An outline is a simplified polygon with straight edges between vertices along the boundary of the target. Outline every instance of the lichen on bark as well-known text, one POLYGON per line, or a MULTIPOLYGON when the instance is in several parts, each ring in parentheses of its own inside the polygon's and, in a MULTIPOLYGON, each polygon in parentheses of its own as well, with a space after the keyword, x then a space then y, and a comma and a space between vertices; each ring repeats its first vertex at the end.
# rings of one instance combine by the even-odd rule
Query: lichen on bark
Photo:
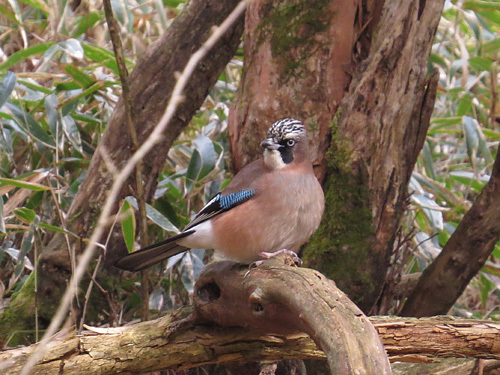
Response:
POLYGON ((362 297, 366 292, 366 288, 370 286, 371 275, 369 264, 370 258, 365 255, 373 241, 374 235, 372 224, 372 214, 370 206, 370 193, 366 181, 366 174, 354 175, 351 168, 351 153, 350 140, 343 138, 339 135, 334 121, 332 125, 332 136, 331 145, 327 153, 327 173, 325 187, 325 211, 320 226, 309 242, 303 250, 303 258, 307 266, 317 269, 336 282, 339 288, 351 297, 358 304, 363 305, 362 297), (365 288, 362 292, 361 287, 365 288))
POLYGON ((32 313, 35 309, 35 300, 33 296, 34 284, 34 274, 32 273, 22 287, 12 295, 9 308, 4 310, 0 315, 0 332, 9 333, 9 336, 3 335, 0 338, 3 344, 7 344, 11 347, 29 344, 35 341, 35 322, 32 317, 32 313))
POLYGON ((317 35, 326 31, 330 24, 329 13, 324 9, 332 2, 325 0, 302 0, 293 3, 273 2, 268 2, 262 8, 262 21, 257 30, 260 43, 269 40, 273 57, 283 66, 282 72, 285 78, 291 75, 296 76, 300 75, 300 71, 305 61, 311 54, 311 48, 321 48, 327 41, 323 40, 319 43, 310 43, 317 35))

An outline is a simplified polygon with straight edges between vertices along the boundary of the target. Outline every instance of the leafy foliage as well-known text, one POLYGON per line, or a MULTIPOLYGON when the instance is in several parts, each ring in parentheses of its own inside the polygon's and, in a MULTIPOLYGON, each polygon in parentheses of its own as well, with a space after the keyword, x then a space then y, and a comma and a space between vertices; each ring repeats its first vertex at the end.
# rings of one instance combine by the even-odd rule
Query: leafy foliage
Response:
MULTIPOLYGON (((33 271, 37 252, 55 233, 76 236, 65 228, 64 219, 121 92, 116 63, 109 39, 100 2, 37 1, 11 0, 0 6, 0 186, 0 295, 7 301, 33 271)), ((406 230, 414 235, 401 235, 401 246, 394 259, 393 271, 420 272, 440 251, 487 180, 500 137, 498 74, 500 43, 500 1, 447 1, 428 68, 439 71, 440 82, 435 111, 427 139, 411 181, 411 207, 406 224, 406 230)), ((242 61, 235 59, 226 69, 188 129, 177 141, 170 151, 165 169, 160 176, 154 202, 147 206, 150 241, 159 240, 182 229, 198 209, 228 183, 226 168, 228 107, 234 95, 241 71, 242 61)), ((129 70, 148 45, 161 35, 184 6, 184 0, 112 0, 112 6, 119 22, 129 70)), ((159 311, 186 303, 207 255, 204 250, 194 250, 174 257, 154 269, 149 307, 159 311)), ((492 257, 457 305, 456 313, 481 317, 499 317, 498 298, 500 291, 500 249, 498 245, 492 257)), ((132 196, 122 202, 122 227, 129 251, 136 248, 136 226, 137 202, 132 196)), ((131 319, 141 306, 140 279, 136 277, 122 281, 124 319, 131 319)))
MULTIPOLYGON (((58 1, 56 9, 52 9, 54 2, 45 1, 23 2, 13 0, 1 6, 0 27, 3 31, 0 53, 0 190, 3 198, 0 202, 0 262, 4 271, 0 274, 0 292, 6 302, 12 292, 19 289, 29 273, 33 271, 37 251, 56 233, 75 236, 64 227, 64 218, 88 168, 89 163, 121 92, 116 63, 100 3, 86 2, 78 6, 66 0, 58 1)), ((146 206, 152 241, 162 239, 169 232, 178 232, 190 219, 191 215, 225 184, 226 119, 229 103, 236 89, 234 85, 240 74, 241 64, 236 62, 228 67, 187 131, 171 149, 166 167, 161 176, 153 205, 146 206)), ((111 3, 119 22, 129 70, 133 68, 134 62, 157 37, 161 35, 184 5, 184 1, 167 0, 150 2, 116 0, 111 3)), ((151 275, 154 285, 149 306, 158 310, 179 305, 189 297, 184 289, 191 293, 204 259, 205 250, 195 250, 158 268, 159 274, 151 275)), ((122 227, 129 251, 137 247, 135 230, 137 203, 134 197, 128 197, 122 204, 122 227)), ((122 284, 131 314, 135 314, 141 304, 137 278, 122 284)))
MULTIPOLYGON (((406 267, 409 272, 421 271, 437 256, 480 191, 488 180, 500 138, 500 118, 497 114, 499 101, 498 94, 498 72, 500 17, 500 2, 472 1, 447 1, 437 34, 430 61, 430 70, 439 72, 439 84, 436 104, 426 142, 412 177, 410 188, 412 208, 411 218, 415 231, 412 244, 415 256, 406 267)), ((500 316, 498 306, 500 279, 499 266, 500 248, 498 243, 493 254, 480 274, 469 287, 456 306, 455 313, 475 316, 483 318, 500 316)))

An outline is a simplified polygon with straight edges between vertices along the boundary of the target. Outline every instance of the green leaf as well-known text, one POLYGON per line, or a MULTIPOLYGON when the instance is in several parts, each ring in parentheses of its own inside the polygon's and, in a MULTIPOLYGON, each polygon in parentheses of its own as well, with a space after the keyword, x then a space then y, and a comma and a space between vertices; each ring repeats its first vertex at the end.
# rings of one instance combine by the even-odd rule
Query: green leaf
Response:
POLYGON ((103 87, 103 83, 100 81, 94 84, 88 88, 84 90, 78 94, 67 99, 62 103, 61 104, 63 113, 67 113, 68 109, 68 107, 67 106, 77 101, 82 98, 89 96, 103 87))
POLYGON ((59 119, 59 115, 57 107, 58 107, 59 103, 57 96, 54 94, 46 96, 44 102, 46 113, 46 118, 49 125, 53 134, 56 134, 59 119))
POLYGON ((479 138, 474 121, 474 119, 468 116, 464 116, 463 119, 464 132, 466 140, 467 150, 469 157, 473 160, 476 156, 479 145, 479 138))
POLYGON ((467 115, 472 113, 472 99, 470 94, 469 93, 465 93, 462 97, 459 103, 456 113, 457 116, 462 116, 467 115))
POLYGON ((467 1, 463 4, 462 8, 464 9, 473 10, 481 10, 496 11, 500 11, 500 3, 495 1, 486 1, 475 0, 471 1, 467 1))
POLYGON ((93 79, 73 65, 67 65, 64 69, 81 87, 85 89, 93 85, 95 82, 93 79))
POLYGON ((72 232, 56 226, 46 223, 39 223, 39 228, 40 228, 53 231, 58 233, 67 234, 77 238, 81 238, 79 236, 72 232))
POLYGON ((70 81, 68 82, 56 83, 55 86, 58 92, 63 91, 69 91, 74 90, 81 89, 81 86, 79 85, 74 81, 70 81))
POLYGON ((180 4, 184 4, 185 2, 185 0, 163 0, 163 4, 166 6, 170 7, 175 8, 180 4))
POLYGON ((0 87, 0 108, 3 106, 10 96, 15 86, 16 82, 16 76, 13 72, 7 71, 1 82, 0 87))
POLYGON ((47 146, 51 148, 55 148, 55 143, 53 137, 45 131, 31 115, 18 107, 12 103, 8 102, 4 105, 12 112, 18 121, 18 123, 24 130, 37 140, 41 142, 47 146))
POLYGON ((5 186, 13 186, 21 188, 25 188, 34 191, 45 191, 50 189, 50 188, 44 185, 36 183, 19 180, 7 178, 0 177, 0 187, 5 186))
MULTIPOLYGON (((113 53, 103 48, 90 43, 81 43, 85 53, 85 57, 89 58, 91 60, 99 63, 105 66, 112 71, 117 75, 119 75, 117 64, 113 53)), ((134 64, 131 60, 125 59, 126 63, 132 67, 134 64)))
POLYGON ((76 38, 77 37, 86 32, 90 29, 102 18, 103 18, 102 14, 101 14, 97 12, 92 12, 83 15, 77 19, 76 26, 73 30, 72 36, 76 38))
MULTIPOLYGON (((484 53, 489 53, 496 54, 500 48, 500 38, 498 38, 486 42, 484 43, 483 44, 482 48, 484 53)), ((0 67, 1 69, 1 65, 0 67)))
POLYGON ((500 141, 500 132, 490 129, 483 128, 483 132, 490 141, 500 141))
POLYGON ((188 180, 186 184, 189 190, 191 189, 194 183, 202 179, 215 168, 217 160, 217 154, 215 151, 213 141, 206 136, 201 135, 193 141, 195 149, 194 150, 187 170, 186 177, 188 180))
POLYGON ((27 224, 31 224, 35 221, 36 215, 35 211, 25 207, 22 207, 18 208, 13 211, 14 215, 20 219, 22 221, 27 224))
POLYGON ((55 44, 53 42, 44 42, 46 43, 41 43, 13 53, 4 63, 0 64, 0 70, 7 69, 24 60, 33 55, 42 54, 47 51, 48 48, 55 44))
POLYGON ((0 14, 6 18, 10 21, 15 24, 19 24, 14 13, 9 9, 6 7, 1 3, 0 4, 0 14))
POLYGON ((80 136, 80 132, 72 116, 64 116, 62 119, 63 130, 73 146, 81 153, 83 153, 81 137, 80 136))
POLYGON ((19 0, 22 2, 40 10, 46 14, 48 14, 50 13, 50 9, 46 3, 41 0, 19 0))
POLYGON ((480 16, 489 20, 495 24, 498 25, 500 25, 500 13, 496 12, 483 11, 479 11, 476 13, 480 15, 480 16))
POLYGON ((122 231, 127 248, 129 253, 134 251, 135 235, 136 227, 136 223, 134 211, 128 201, 124 200, 120 213, 123 215, 126 215, 121 222, 122 231))
MULTIPOLYGON (((24 237, 21 244, 21 250, 18 256, 18 263, 14 271, 15 274, 18 275, 20 274, 24 266, 28 266, 25 263, 29 262, 29 260, 26 256, 30 250, 32 246, 34 238, 34 234, 33 230, 31 231, 28 231, 24 237)), ((29 226, 33 229, 33 226, 31 225, 29 226)))
POLYGON ((447 64, 443 57, 435 53, 431 53, 430 57, 429 58, 429 62, 439 65, 443 67, 447 67, 447 64))
POLYGON ((35 83, 34 84, 31 80, 21 79, 21 78, 17 80, 18 83, 23 85, 33 90, 43 92, 41 93, 47 94, 47 95, 52 93, 54 91, 50 89, 49 89, 35 83))
POLYGON ((436 180, 436 176, 435 173, 433 160, 432 155, 428 142, 425 142, 422 151, 424 165, 427 175, 433 179, 434 180, 436 180))
POLYGON ((472 172, 464 171, 454 171, 450 173, 450 179, 451 179, 460 183, 475 190, 476 192, 480 192, 489 179, 489 176, 480 176, 478 179, 472 172))
POLYGON ((484 71, 490 72, 492 63, 492 60, 489 59, 484 57, 474 56, 469 58, 469 62, 472 67, 477 71, 479 72, 484 71))
MULTIPOLYGON (((180 233, 179 229, 175 226, 163 215, 157 210, 150 205, 146 203, 146 214, 149 219, 157 225, 163 229, 169 232, 180 233)), ((129 196, 124 199, 135 209, 138 210, 138 206, 135 197, 129 196)))
POLYGON ((111 52, 103 48, 90 43, 83 43, 82 46, 86 55, 84 56, 96 62, 98 62, 102 63, 108 60, 114 59, 114 54, 111 52))

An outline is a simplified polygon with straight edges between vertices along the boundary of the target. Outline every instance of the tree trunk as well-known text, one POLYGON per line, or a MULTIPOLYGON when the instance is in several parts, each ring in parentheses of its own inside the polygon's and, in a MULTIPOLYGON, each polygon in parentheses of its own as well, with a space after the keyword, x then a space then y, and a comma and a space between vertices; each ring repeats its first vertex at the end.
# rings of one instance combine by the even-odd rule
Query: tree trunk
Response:
POLYGON ((480 270, 492 252, 500 237, 500 149, 495 161, 490 179, 456 229, 437 258, 426 268, 413 291, 404 305, 401 315, 419 317, 446 314, 463 292, 470 281, 480 270))
POLYGON ((316 175, 320 177, 325 173, 325 154, 329 144, 329 126, 346 89, 348 83, 352 48, 354 41, 356 3, 348 0, 327 1, 321 0, 308 1, 304 0, 297 1, 257 0, 250 3, 246 15, 244 47, 244 70, 240 86, 229 117, 229 132, 234 171, 238 171, 245 165, 261 155, 260 143, 270 125, 280 118, 293 117, 302 121, 308 127, 316 175))
POLYGON ((365 311, 369 311, 381 293, 400 220, 406 207, 408 182, 418 154, 423 144, 434 102, 437 78, 428 79, 426 66, 444 0, 430 0, 417 2, 397 1, 363 1, 358 3, 346 1, 284 1, 260 0, 252 3, 247 10, 245 32, 245 69, 237 98, 230 114, 230 136, 234 166, 237 170, 257 156, 258 144, 270 124, 280 117, 296 117, 305 123, 310 133, 316 174, 321 179, 326 175, 325 189, 327 203, 324 218, 319 230, 304 251, 305 264, 321 271, 334 280, 365 311), (342 101, 341 111, 336 110, 342 101))
MULTIPOLYGON (((174 21, 166 33, 152 45, 138 62, 130 77, 130 96, 136 131, 140 143, 147 137, 163 114, 175 83, 175 73, 182 70, 193 53, 198 50, 211 33, 211 28, 221 23, 240 1, 238 0, 193 0, 174 21)), ((130 157, 131 143, 126 120, 123 100, 119 100, 91 162, 83 182, 68 212, 67 229, 86 238, 94 227, 98 215, 112 183, 113 178, 100 153, 105 152, 119 170, 130 157)), ((146 200, 150 200, 156 188, 158 174, 163 167, 169 148, 197 110, 240 44, 244 21, 242 17, 204 58, 195 71, 185 90, 186 96, 166 130, 162 142, 154 147, 143 160, 143 181, 146 200)), ((71 269, 67 248, 63 236, 57 234, 43 251, 39 267, 39 301, 50 302, 40 310, 41 323, 50 321, 58 300, 66 288, 71 269)), ((35 319, 33 308, 16 310, 16 307, 30 305, 29 301, 34 301, 33 283, 27 283, 0 317, 0 332, 5 339, 12 331, 33 329, 35 319), (22 322, 11 317, 24 316, 22 322), (20 303, 16 303, 17 298, 21 298, 20 303)), ((120 231, 114 231, 106 252, 107 261, 110 263, 126 250, 120 231)), ((123 187, 117 201, 129 195, 135 195, 132 187, 136 184, 132 181, 123 187)), ((76 249, 76 254, 83 247, 81 242, 75 240, 72 244, 76 249)), ((111 288, 114 283, 112 278, 102 283, 111 288)))
POLYGON ((337 282, 340 289, 344 291, 365 311, 370 311, 381 293, 401 218, 406 208, 408 196, 407 189, 412 170, 424 141, 434 103, 437 81, 437 76, 427 77, 427 62, 443 5, 443 0, 432 0, 416 2, 399 1, 386 2, 368 57, 356 67, 348 94, 344 97, 338 122, 334 125, 325 186, 326 206, 323 222, 305 251, 304 256, 307 265, 319 270, 337 282))

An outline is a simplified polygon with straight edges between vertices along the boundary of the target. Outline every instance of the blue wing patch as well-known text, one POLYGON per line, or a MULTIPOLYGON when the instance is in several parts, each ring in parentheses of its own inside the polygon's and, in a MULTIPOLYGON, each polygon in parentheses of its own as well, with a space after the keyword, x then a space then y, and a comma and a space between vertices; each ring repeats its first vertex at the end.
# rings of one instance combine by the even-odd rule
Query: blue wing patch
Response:
POLYGON ((219 196, 219 201, 220 207, 224 210, 228 210, 233 207, 238 205, 238 204, 242 203, 250 198, 255 195, 255 190, 246 190, 244 189, 235 193, 229 194, 226 196, 219 196))
POLYGON ((210 200, 205 206, 186 227, 184 231, 188 230, 205 221, 210 219, 215 216, 223 212, 227 211, 236 206, 243 203, 255 195, 255 190, 251 189, 243 189, 237 192, 229 194, 224 196, 220 193, 210 200))

